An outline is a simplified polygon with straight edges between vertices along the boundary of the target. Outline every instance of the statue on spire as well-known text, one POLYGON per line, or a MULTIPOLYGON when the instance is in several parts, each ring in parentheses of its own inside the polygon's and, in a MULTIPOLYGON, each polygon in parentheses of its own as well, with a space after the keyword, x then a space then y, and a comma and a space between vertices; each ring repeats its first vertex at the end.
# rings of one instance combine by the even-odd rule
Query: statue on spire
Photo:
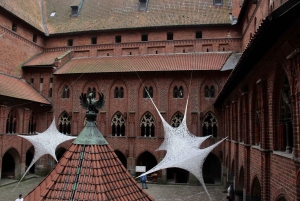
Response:
POLYGON ((84 93, 82 93, 80 97, 80 104, 83 108, 87 110, 86 113, 92 113, 96 114, 98 113, 98 109, 100 109, 104 106, 105 100, 104 95, 102 93, 98 93, 99 95, 99 99, 97 100, 94 99, 94 97, 93 93, 89 93, 88 98, 87 95, 84 93))

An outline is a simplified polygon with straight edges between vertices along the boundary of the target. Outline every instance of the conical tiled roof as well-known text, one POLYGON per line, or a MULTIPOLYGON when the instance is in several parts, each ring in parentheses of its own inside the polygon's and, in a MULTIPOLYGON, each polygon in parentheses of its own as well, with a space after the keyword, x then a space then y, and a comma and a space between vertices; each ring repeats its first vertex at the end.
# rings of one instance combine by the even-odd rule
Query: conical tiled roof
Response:
MULTIPOLYGON (((91 144, 89 141, 87 144, 79 143, 75 140, 68 150, 65 153, 58 163, 46 178, 24 198, 24 201, 43 201, 41 200, 54 201, 62 200, 75 201, 83 200, 92 201, 131 201, 135 200, 144 201, 154 200, 143 190, 131 176, 122 164, 113 150, 108 144, 100 140, 98 144, 91 144)), ((88 122, 83 132, 78 136, 82 138, 82 135, 97 137, 100 132, 93 122, 88 122), (96 128, 98 130, 97 135, 91 135, 92 129, 94 132, 96 128)))

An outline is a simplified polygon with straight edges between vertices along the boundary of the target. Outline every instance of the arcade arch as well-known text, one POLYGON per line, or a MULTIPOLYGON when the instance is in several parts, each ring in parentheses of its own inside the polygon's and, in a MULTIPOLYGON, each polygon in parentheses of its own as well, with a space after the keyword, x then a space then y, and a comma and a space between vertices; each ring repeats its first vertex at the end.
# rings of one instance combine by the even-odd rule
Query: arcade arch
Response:
POLYGON ((150 170, 152 168, 157 165, 157 161, 153 154, 149 153, 151 152, 146 151, 144 152, 138 156, 137 160, 136 161, 136 165, 139 166, 146 166, 146 171, 150 170))
POLYGON ((202 170, 204 182, 208 184, 220 184, 221 182, 221 163, 219 159, 214 153, 210 153, 204 162, 203 166, 203 170, 202 170))
POLYGON ((121 151, 117 150, 115 150, 115 152, 117 156, 125 168, 127 169, 127 160, 125 156, 121 151))
MULTIPOLYGON (((26 165, 25 171, 27 170, 27 166, 28 168, 29 166, 31 163, 31 162, 33 159, 35 151, 33 146, 32 146, 27 150, 26 155, 26 162, 25 166, 26 165)), ((30 168, 29 172, 30 174, 34 174, 35 172, 35 164, 32 164, 34 165, 30 168)))
POLYGON ((20 157, 16 149, 12 148, 10 148, 10 149, 6 151, 2 158, 2 173, 1 171, 2 178, 16 179, 19 177, 20 167, 20 157))

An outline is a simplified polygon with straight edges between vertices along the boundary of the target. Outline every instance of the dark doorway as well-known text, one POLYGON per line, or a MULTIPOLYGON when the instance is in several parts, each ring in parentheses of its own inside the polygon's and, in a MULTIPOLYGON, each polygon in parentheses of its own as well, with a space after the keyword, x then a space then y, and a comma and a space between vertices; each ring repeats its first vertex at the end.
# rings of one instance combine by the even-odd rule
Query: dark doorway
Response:
POLYGON ((2 178, 16 179, 15 171, 16 167, 16 163, 19 163, 19 157, 17 151, 14 149, 9 149, 4 155, 2 159, 2 178))
POLYGON ((187 183, 189 178, 189 172, 183 169, 177 168, 168 168, 167 171, 167 182, 170 183, 187 183))
POLYGON ((256 178, 258 177, 256 177, 253 182, 252 186, 251 199, 251 200, 256 201, 260 201, 261 199, 261 186, 259 180, 256 178))
POLYGON ((146 171, 150 170, 152 168, 157 165, 157 163, 156 159, 150 152, 146 151, 147 152, 143 152, 137 159, 136 165, 139 166, 146 166, 146 171))
POLYGON ((127 160, 124 154, 121 152, 117 150, 115 152, 121 162, 126 169, 127 169, 127 160))
POLYGON ((62 147, 61 147, 57 149, 55 154, 58 161, 59 161, 62 156, 63 156, 66 151, 66 149, 62 147))
MULTIPOLYGON (((26 153, 26 167, 25 172, 29 166, 30 165, 32 160, 34 156, 34 147, 32 147, 34 146, 30 147, 26 153)), ((35 164, 32 164, 34 165, 30 168, 28 173, 33 174, 35 173, 35 164)))
POLYGON ((221 182, 221 164, 219 159, 215 154, 211 153, 210 153, 204 162, 203 166, 203 170, 202 170, 204 182, 207 184, 220 184, 221 182))

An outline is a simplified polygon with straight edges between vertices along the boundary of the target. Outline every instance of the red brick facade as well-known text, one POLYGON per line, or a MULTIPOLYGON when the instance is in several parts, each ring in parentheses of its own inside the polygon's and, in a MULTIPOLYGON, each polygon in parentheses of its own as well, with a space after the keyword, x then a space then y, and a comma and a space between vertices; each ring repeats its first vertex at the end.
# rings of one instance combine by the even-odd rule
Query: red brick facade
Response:
MULTIPOLYGON (((238 19, 238 23, 233 25, 190 26, 184 27, 177 26, 107 31, 97 31, 82 33, 55 34, 48 36, 0 7, 0 72, 4 74, 22 78, 51 103, 51 107, 40 103, 28 108, 26 100, 21 104, 14 104, 14 98, 9 102, 0 101, 0 169, 2 174, 4 155, 8 153, 13 158, 15 165, 14 177, 19 178, 25 172, 26 154, 31 147, 30 143, 15 135, 16 134, 28 134, 30 118, 36 118, 36 132, 43 132, 50 124, 55 116, 58 128, 61 116, 68 115, 71 125, 69 134, 77 136, 84 127, 85 113, 79 102, 80 94, 94 88, 105 95, 106 101, 104 108, 100 110, 96 122, 99 129, 114 150, 120 152, 125 156, 127 169, 134 175, 136 165, 141 165, 139 157, 148 152, 155 157, 157 164, 164 156, 165 152, 155 152, 163 140, 164 135, 161 120, 149 98, 143 98, 144 86, 153 88, 153 100, 163 117, 169 122, 178 111, 183 115, 189 91, 189 104, 187 114, 187 121, 190 132, 198 136, 204 136, 202 125, 205 114, 212 113, 218 122, 217 138, 210 139, 202 146, 207 146, 225 137, 229 137, 224 143, 213 151, 222 165, 222 174, 219 178, 226 188, 228 182, 233 182, 237 192, 236 199, 273 201, 300 200, 299 177, 299 111, 298 72, 300 67, 299 44, 299 14, 293 21, 257 61, 251 53, 255 62, 241 79, 234 77, 235 71, 205 70, 188 71, 178 64, 178 70, 169 71, 125 72, 95 73, 91 72, 68 74, 59 74, 57 70, 61 69, 72 59, 132 56, 206 53, 243 52, 241 61, 255 46, 251 43, 261 36, 268 25, 264 21, 269 14, 278 12, 283 9, 286 1, 271 1, 253 0, 243 2, 235 0, 232 3, 232 16, 238 19), (70 51, 50 65, 44 66, 30 66, 25 63, 39 58, 39 53, 63 52, 70 51), (280 110, 282 106, 281 91, 286 76, 288 80, 291 98, 286 104, 291 107, 292 117, 286 116, 282 119, 280 110), (154 119, 155 129, 154 137, 141 137, 141 119, 148 111, 154 119), (119 111, 125 119, 125 136, 116 136, 112 135, 112 119, 119 111), (16 129, 14 134, 7 133, 7 120, 12 111, 16 116, 16 129), (183 86, 183 98, 174 98, 173 91, 176 86, 183 86), (215 94, 213 98, 206 98, 205 86, 214 86, 215 94), (123 88, 123 98, 115 98, 115 87, 123 88), (69 89, 69 98, 63 97, 65 86, 69 89), (173 39, 168 41, 167 32, 173 32, 173 39), (289 129, 292 129, 293 140, 288 138, 289 129), (142 34, 147 34, 147 41, 141 41, 142 34), (121 43, 116 43, 116 36, 121 36, 121 43), (201 31, 201 38, 196 38, 196 33, 201 31), (92 37, 97 38, 96 44, 92 44, 92 37), (17 25, 17 31, 12 30, 12 25, 17 25), (72 38, 72 45, 67 42, 72 38), (287 122, 291 119, 292 123, 287 122)), ((54 161, 48 155, 37 161, 35 173, 52 168, 54 161)), ((166 182, 168 176, 165 170, 159 173, 162 182, 166 182)), ((67 149, 71 142, 62 144, 61 148, 67 149)), ((194 178, 190 174, 188 182, 193 183, 194 178)))

